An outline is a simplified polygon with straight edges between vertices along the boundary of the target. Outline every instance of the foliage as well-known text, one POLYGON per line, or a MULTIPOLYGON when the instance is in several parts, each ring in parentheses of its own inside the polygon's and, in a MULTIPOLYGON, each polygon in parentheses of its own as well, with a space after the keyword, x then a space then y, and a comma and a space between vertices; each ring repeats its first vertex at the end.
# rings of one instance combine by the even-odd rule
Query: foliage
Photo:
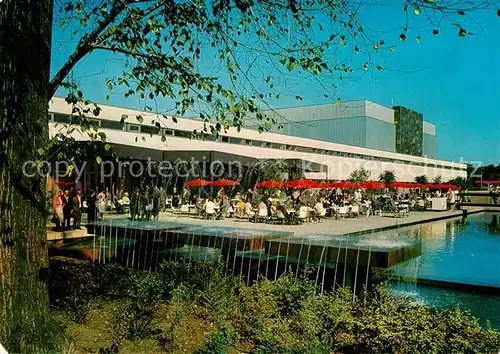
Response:
POLYGON ((460 187, 460 189, 464 190, 470 188, 471 186, 470 180, 466 179, 462 177, 457 177, 453 179, 446 182, 449 184, 454 185, 460 187))
POLYGON ((127 339, 133 341, 147 337, 153 334, 153 314, 154 308, 151 303, 147 305, 142 303, 136 302, 130 299, 125 299, 127 300, 120 301, 113 314, 113 318, 111 323, 113 335, 113 343, 119 344, 123 339, 127 339))
POLYGON ((234 327, 230 326, 223 326, 219 331, 205 341, 204 348, 197 351, 196 354, 226 354, 228 346, 238 343, 240 339, 238 334, 234 327))
POLYGON ((369 180, 371 173, 372 172, 364 168, 361 168, 356 170, 352 171, 348 179, 348 181, 352 182, 359 183, 365 182, 369 180))
POLYGON ((428 184, 429 182, 428 177, 425 175, 419 175, 421 176, 416 176, 415 178, 415 182, 419 184, 428 184))
POLYGON ((439 175, 435 177, 432 182, 433 183, 437 184, 442 183, 442 179, 441 175, 439 175))
POLYGON ((381 173, 379 177, 379 181, 385 184, 388 184, 393 183, 396 181, 396 177, 393 170, 386 170, 385 171, 381 173))
MULTIPOLYGON (((216 330, 209 333, 199 353, 225 353, 230 346, 237 347, 243 342, 252 343, 251 353, 357 353, 361 352, 378 353, 472 353, 497 352, 500 347, 500 333, 495 330, 481 328, 476 319, 460 309, 442 310, 416 304, 404 297, 394 297, 382 287, 377 287, 354 297, 350 288, 337 288, 335 292, 318 293, 313 281, 309 280, 307 271, 296 278, 292 272, 284 274, 275 281, 263 279, 247 287, 232 276, 224 277, 218 262, 195 262, 190 265, 176 262, 164 264, 153 284, 160 280, 162 286, 147 286, 145 293, 141 275, 147 278, 150 274, 137 271, 123 270, 118 267, 100 266, 104 271, 90 273, 95 275, 104 274, 110 280, 110 268, 115 272, 114 279, 127 278, 123 283, 139 282, 130 293, 113 291, 114 295, 121 294, 116 303, 115 315, 110 326, 114 335, 113 344, 101 352, 116 352, 121 339, 127 338, 138 341, 145 337, 156 337, 159 346, 167 352, 175 347, 175 329, 187 315, 211 322, 215 319, 216 330), (173 310, 173 317, 169 328, 158 334, 154 329, 151 311, 161 311, 159 304, 165 301, 173 310), (132 300, 141 298, 138 293, 155 294, 145 297, 151 301, 147 304, 132 300), (218 300, 216 288, 221 290, 218 300)), ((110 286, 101 286, 98 296, 107 298, 110 286)), ((88 271, 92 268, 69 264, 66 266, 88 271)), ((65 267, 56 268, 67 272, 65 267)), ((93 280, 98 285, 101 280, 93 280)))
MULTIPOLYGON (((264 114, 260 107, 270 107, 270 101, 278 101, 283 91, 281 83, 291 76, 313 82, 321 86, 325 98, 341 104, 336 91, 341 82, 361 75, 383 71, 385 56, 404 44, 407 38, 414 37, 419 44, 425 37, 422 30, 434 37, 446 23, 457 31, 459 39, 473 34, 470 28, 465 28, 464 15, 469 15, 478 10, 491 10, 494 6, 488 1, 477 4, 469 3, 461 6, 424 0, 403 3, 399 34, 382 34, 372 30, 362 14, 365 5, 337 0, 313 0, 306 2, 282 2, 274 0, 265 2, 239 1, 188 2, 155 0, 149 1, 116 0, 108 1, 70 0, 56 4, 54 18, 69 41, 78 43, 61 66, 55 69, 55 74, 48 84, 49 98, 61 87, 67 92, 66 100, 72 106, 77 125, 57 133, 52 144, 57 140, 65 141, 70 131, 77 130, 89 135, 93 141, 101 141, 108 145, 107 138, 90 119, 100 114, 100 108, 85 97, 81 89, 69 78, 77 63, 93 52, 111 53, 118 59, 127 61, 127 68, 114 76, 108 76, 105 83, 112 95, 118 91, 126 98, 137 98, 157 129, 177 120, 158 109, 158 102, 164 100, 173 106, 173 114, 184 115, 188 112, 201 118, 205 123, 201 132, 193 132, 195 136, 211 134, 216 136, 230 127, 240 128, 249 120, 258 125, 259 132, 270 129, 271 125, 277 122, 276 114, 264 114), (414 22, 418 23, 419 32, 409 25, 414 22)), ((142 123, 146 117, 141 115, 134 117, 125 116, 122 120, 133 119, 142 123)), ((293 93, 297 101, 303 100, 299 93, 293 93)), ((50 147, 41 150, 41 158, 50 147)), ((62 148, 61 153, 70 150, 62 148)))

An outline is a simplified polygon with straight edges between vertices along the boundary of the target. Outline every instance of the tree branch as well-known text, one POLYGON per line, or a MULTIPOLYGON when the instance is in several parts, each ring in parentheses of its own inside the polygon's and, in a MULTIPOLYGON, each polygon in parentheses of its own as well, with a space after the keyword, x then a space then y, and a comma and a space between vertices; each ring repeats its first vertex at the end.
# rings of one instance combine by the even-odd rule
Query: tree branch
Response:
POLYGON ((91 44, 97 39, 101 32, 111 24, 126 6, 123 2, 117 1, 111 10, 109 14, 105 17, 103 21, 99 21, 97 27, 93 29, 90 33, 86 35, 81 39, 72 55, 68 59, 65 63, 52 79, 48 86, 48 91, 49 97, 52 97, 59 86, 67 75, 78 62, 88 53, 91 48, 91 44))

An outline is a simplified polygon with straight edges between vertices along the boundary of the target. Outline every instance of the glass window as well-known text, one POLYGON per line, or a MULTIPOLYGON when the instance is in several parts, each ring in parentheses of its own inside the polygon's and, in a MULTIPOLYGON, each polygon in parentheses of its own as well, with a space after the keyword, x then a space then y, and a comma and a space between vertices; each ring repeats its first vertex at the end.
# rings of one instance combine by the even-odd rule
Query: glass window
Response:
POLYGON ((152 126, 142 125, 141 128, 141 132, 151 134, 158 134, 159 130, 156 126, 152 126))
POLYGON ((229 137, 225 136, 222 136, 221 139, 222 142, 229 143, 230 141, 229 137))
POLYGON ((191 138, 191 132, 186 131, 176 130, 175 132, 175 136, 181 137, 184 138, 191 138))
POLYGON ((123 130, 123 128, 124 124, 116 121, 102 120, 101 119, 100 124, 101 128, 107 129, 122 130, 123 130))
POLYGON ((138 125, 128 124, 128 128, 127 130, 129 131, 140 132, 140 126, 138 125))

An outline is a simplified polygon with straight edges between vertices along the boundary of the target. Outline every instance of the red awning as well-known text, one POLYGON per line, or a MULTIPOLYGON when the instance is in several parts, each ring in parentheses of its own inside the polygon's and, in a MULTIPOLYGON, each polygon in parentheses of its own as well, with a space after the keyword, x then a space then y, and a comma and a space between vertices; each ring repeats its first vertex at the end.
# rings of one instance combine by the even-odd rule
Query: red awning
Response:
POLYGON ((211 184, 208 185, 213 186, 222 187, 231 186, 235 186, 240 185, 240 182, 231 180, 223 179, 219 180, 217 180, 209 183, 211 184))
POLYGON ((282 188, 286 185, 284 184, 286 183, 278 181, 266 180, 267 181, 262 181, 254 185, 255 188, 282 188))
POLYGON ((433 189, 442 189, 451 190, 458 189, 460 188, 454 185, 448 184, 430 184, 429 183, 428 188, 433 189))
POLYGON ((413 184, 406 182, 394 182, 386 185, 386 187, 397 188, 419 188, 417 187, 413 187, 413 184))
POLYGON ((361 188, 368 189, 382 189, 385 187, 384 183, 377 181, 368 181, 360 184, 361 186, 361 188))
POLYGON ((316 182, 312 180, 302 179, 298 179, 300 180, 295 180, 289 181, 285 183, 285 186, 289 188, 298 188, 302 189, 315 188, 322 188, 319 186, 321 185, 316 182))
POLYGON ((500 184, 500 181, 498 180, 478 180, 474 182, 477 184, 485 184, 489 185, 490 184, 494 185, 496 184, 500 184))
POLYGON ((210 184, 210 182, 205 180, 199 179, 195 180, 193 180, 189 181, 184 184, 185 187, 197 187, 206 186, 210 184))

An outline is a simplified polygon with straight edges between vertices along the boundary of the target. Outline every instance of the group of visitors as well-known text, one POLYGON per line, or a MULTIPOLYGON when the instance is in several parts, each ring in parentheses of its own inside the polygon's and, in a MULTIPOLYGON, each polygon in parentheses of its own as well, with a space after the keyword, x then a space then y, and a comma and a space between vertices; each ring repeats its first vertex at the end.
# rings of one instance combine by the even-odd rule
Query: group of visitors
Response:
POLYGON ((68 230, 72 228, 76 229, 80 229, 82 216, 83 200, 81 188, 74 191, 64 190, 66 191, 58 190, 53 199, 53 217, 52 219, 56 226, 56 230, 68 230), (73 218, 73 223, 70 222, 73 218))
POLYGON ((141 188, 137 187, 134 191, 131 198, 128 202, 130 214, 132 220, 138 219, 139 220, 151 220, 151 218, 158 221, 160 208, 164 208, 163 188, 159 188, 150 186, 146 186, 141 188), (163 203, 159 203, 161 199, 163 203))
POLYGON ((73 229, 80 229, 81 225, 83 210, 86 209, 88 223, 93 223, 94 221, 103 219, 105 213, 112 199, 108 198, 110 194, 106 189, 102 189, 98 195, 94 189, 89 190, 85 199, 81 189, 71 190, 66 190, 57 190, 52 200, 52 205, 53 215, 52 220, 55 225, 55 229, 58 231, 73 229))

